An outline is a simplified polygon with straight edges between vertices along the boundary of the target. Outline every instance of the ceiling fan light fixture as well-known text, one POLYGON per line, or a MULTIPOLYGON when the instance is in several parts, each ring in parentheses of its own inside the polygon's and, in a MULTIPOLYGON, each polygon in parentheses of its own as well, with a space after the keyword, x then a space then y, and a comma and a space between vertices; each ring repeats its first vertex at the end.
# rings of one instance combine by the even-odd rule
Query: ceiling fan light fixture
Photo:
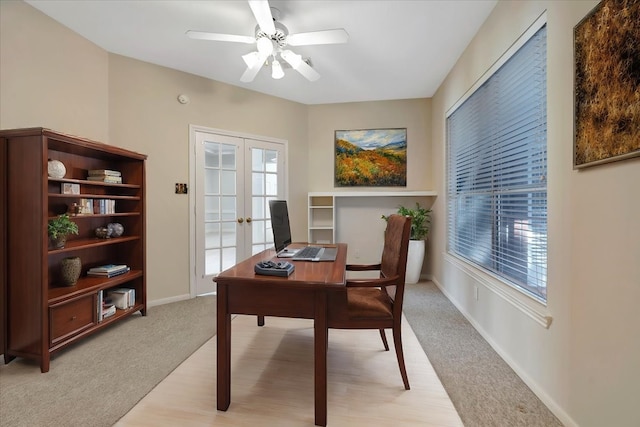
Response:
POLYGON ((272 62, 272 78, 275 79, 280 79, 284 76, 284 72, 280 63, 276 58, 272 62))
POLYGON ((257 39, 256 43, 258 52, 262 54, 267 56, 272 54, 274 49, 273 43, 270 38, 266 37, 261 37, 257 39))

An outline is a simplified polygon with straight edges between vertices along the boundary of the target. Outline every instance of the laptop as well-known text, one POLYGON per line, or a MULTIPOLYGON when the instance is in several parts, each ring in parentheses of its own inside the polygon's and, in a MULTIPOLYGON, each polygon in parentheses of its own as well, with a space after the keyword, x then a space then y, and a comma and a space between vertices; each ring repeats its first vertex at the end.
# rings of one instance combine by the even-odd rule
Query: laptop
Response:
POLYGON ((337 253, 337 248, 324 247, 320 246, 308 246, 300 248, 287 248, 291 243, 291 235, 287 204, 285 200, 269 200, 270 215, 275 248, 278 258, 290 258, 295 261, 335 261, 337 253))

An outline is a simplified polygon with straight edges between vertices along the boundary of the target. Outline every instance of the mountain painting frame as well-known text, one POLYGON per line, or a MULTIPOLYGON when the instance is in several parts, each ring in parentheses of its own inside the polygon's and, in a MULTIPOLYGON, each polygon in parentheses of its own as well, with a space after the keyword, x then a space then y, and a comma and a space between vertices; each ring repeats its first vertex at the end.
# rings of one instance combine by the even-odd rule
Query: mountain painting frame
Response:
POLYGON ((406 186, 407 178, 407 128, 389 128, 383 129, 335 130, 335 167, 334 171, 335 187, 391 187, 406 186))

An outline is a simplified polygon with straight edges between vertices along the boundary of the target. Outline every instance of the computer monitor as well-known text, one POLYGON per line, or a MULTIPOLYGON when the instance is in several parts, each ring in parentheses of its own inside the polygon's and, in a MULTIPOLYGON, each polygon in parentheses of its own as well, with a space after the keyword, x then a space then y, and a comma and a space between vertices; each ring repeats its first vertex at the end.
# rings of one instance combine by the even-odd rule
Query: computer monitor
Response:
POLYGON ((273 234, 275 248, 276 252, 280 252, 291 243, 291 234, 290 227, 287 204, 286 200, 270 200, 269 203, 271 223, 273 234))

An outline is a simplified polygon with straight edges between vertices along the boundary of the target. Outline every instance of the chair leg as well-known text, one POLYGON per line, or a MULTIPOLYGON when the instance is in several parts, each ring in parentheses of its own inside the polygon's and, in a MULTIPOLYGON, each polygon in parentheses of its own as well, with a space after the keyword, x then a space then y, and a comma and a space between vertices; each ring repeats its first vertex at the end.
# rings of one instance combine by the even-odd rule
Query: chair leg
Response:
POLYGON ((394 327, 393 330, 394 344, 396 351, 397 358, 401 375, 403 380, 405 389, 410 391, 410 387, 404 361, 400 326, 398 324, 398 327, 394 327))
POLYGON ((380 335, 383 342, 384 348, 385 346, 385 351, 389 351, 389 348, 384 329, 379 329, 380 335))

